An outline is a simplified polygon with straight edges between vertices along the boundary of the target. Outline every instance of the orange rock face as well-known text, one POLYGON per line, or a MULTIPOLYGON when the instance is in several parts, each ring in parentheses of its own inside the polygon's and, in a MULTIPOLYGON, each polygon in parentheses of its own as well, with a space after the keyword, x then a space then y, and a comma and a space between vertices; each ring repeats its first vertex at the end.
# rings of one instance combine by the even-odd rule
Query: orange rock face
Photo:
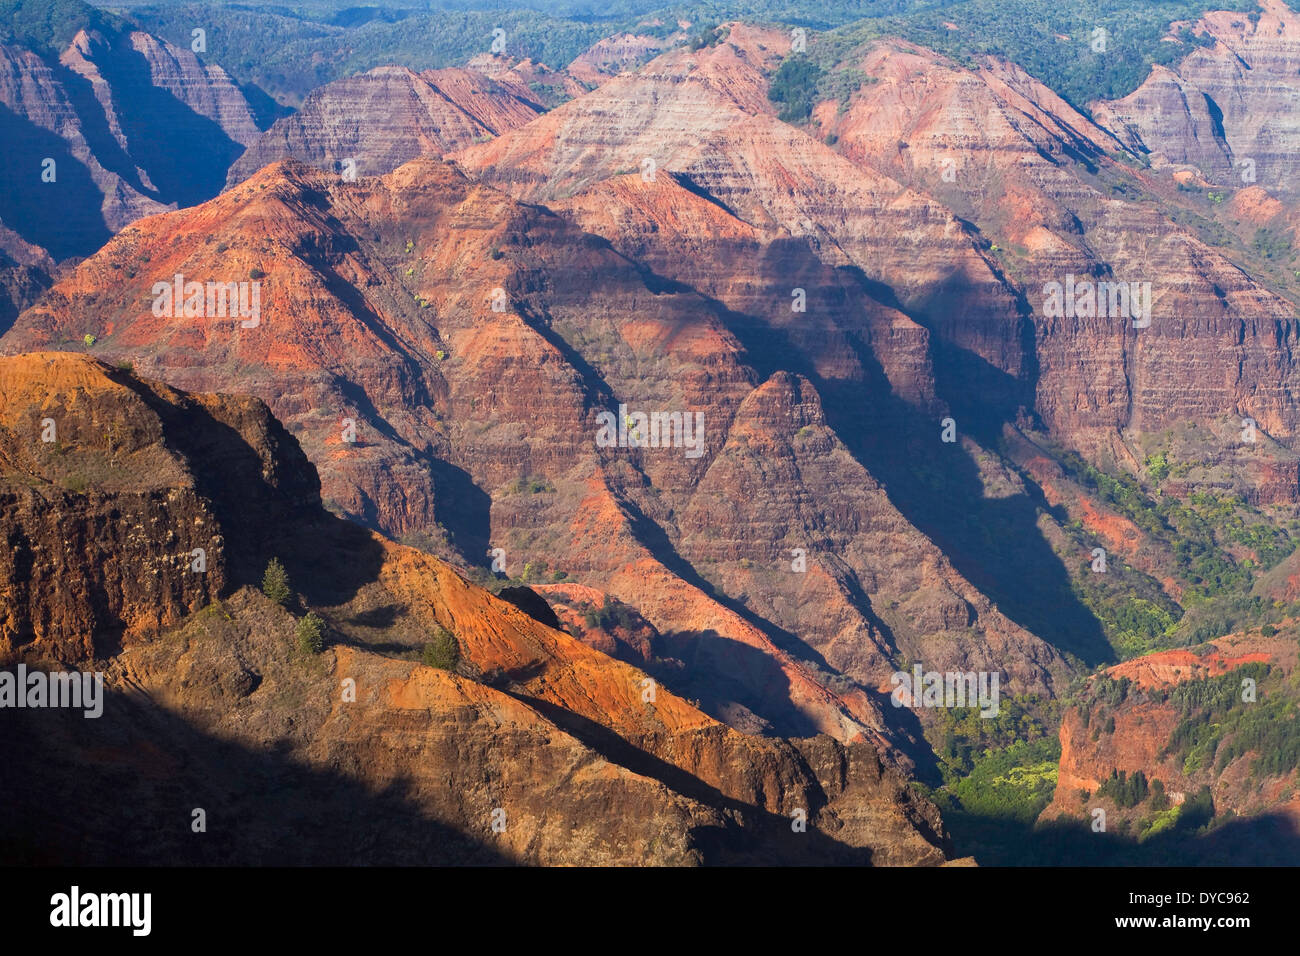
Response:
POLYGON ((121 646, 175 625, 242 578, 231 567, 251 561, 257 550, 247 531, 223 532, 222 521, 237 506, 270 536, 319 492, 317 482, 297 448, 261 404, 250 399, 183 395, 160 385, 145 386, 86 357, 50 352, 0 359, 0 480, 4 483, 2 521, 8 545, 0 559, 0 657, 34 653, 39 659, 71 661, 105 656, 121 646), (209 484, 191 469, 189 455, 245 456, 229 467, 244 486, 238 491, 209 484))
MULTIPOLYGON (((408 536, 463 562, 484 564, 488 548, 504 547, 508 574, 537 559, 636 607, 664 638, 668 655, 691 665, 683 691, 735 725, 883 741, 889 733, 875 697, 859 687, 831 688, 798 647, 782 646, 782 630, 804 632, 817 653, 868 686, 877 686, 902 652, 972 669, 999 668, 1024 687, 1044 690, 1065 668, 1053 650, 1002 616, 909 525, 823 424, 817 392, 809 383, 782 375, 760 388, 727 315, 703 295, 659 288, 610 247, 555 216, 468 181, 446 166, 425 158, 383 177, 350 183, 291 163, 276 165, 208 204, 128 229, 63 282, 6 337, 10 350, 78 338, 91 314, 100 352, 189 389, 240 388, 262 396, 294 432, 323 475, 322 493, 331 506, 396 536, 408 536), (635 453, 598 446, 596 414, 620 403, 651 410, 701 410, 706 431, 697 458, 682 448, 635 453), (260 314, 253 328, 228 315, 155 315, 153 288, 179 275, 201 281, 260 282, 260 314), (842 527, 829 537, 816 510, 790 507, 837 489, 848 497, 834 508, 842 527), (698 569, 724 560, 729 567, 714 584, 674 568, 662 535, 698 569), (757 466, 759 452, 781 465, 782 493, 767 500, 757 466), (794 547, 808 551, 811 574, 788 571, 794 547), (708 539, 743 527, 752 533, 723 548, 708 539), (864 590, 889 609, 887 631, 862 595, 864 590), (754 603, 747 609, 713 591, 750 591, 754 603)), ((925 333, 900 314, 876 303, 867 328, 845 303, 839 339, 804 338, 824 372, 849 386, 868 377, 849 336, 870 335, 899 392, 918 391, 916 346, 925 333)), ((686 190, 665 182, 686 217, 713 216, 686 190)), ((724 241, 751 242, 751 230, 725 216, 714 231, 724 241)), ((808 263, 814 280, 831 289, 839 280, 822 265, 808 263)))
MULTIPOLYGON (((1131 775, 1140 770, 1148 780, 1160 780, 1175 805, 1204 785, 1209 787, 1217 812, 1231 810, 1240 815, 1269 811, 1294 815, 1291 796, 1296 773, 1261 777, 1248 772, 1257 755, 1248 751, 1224 766, 1188 764, 1166 749, 1182 716, 1164 693, 1183 683, 1220 676, 1252 663, 1268 664, 1288 676, 1296 665, 1296 647, 1293 639, 1280 637, 1267 638, 1257 635, 1230 635, 1194 651, 1181 649, 1151 653, 1106 669, 1105 677, 1132 682, 1127 696, 1118 705, 1085 712, 1086 703, 1065 710, 1060 730, 1061 752, 1056 791, 1042 818, 1086 817, 1089 807, 1102 806, 1122 815, 1126 814, 1096 792, 1115 771, 1131 775)), ((1293 626, 1288 620, 1282 629, 1293 626)))
POLYGON ((1297 189, 1296 131, 1289 126, 1277 127, 1268 117, 1293 115, 1300 98, 1300 16, 1280 0, 1263 0, 1257 17, 1225 11, 1212 11, 1190 27, 1195 34, 1212 42, 1195 50, 1174 68, 1154 67, 1148 80, 1130 95, 1112 103, 1098 104, 1097 117, 1127 142, 1151 150, 1157 162, 1193 164, 1216 184, 1234 186, 1256 184, 1272 192, 1294 197, 1297 189))
POLYGON ((15 711, 17 724, 0 739, 0 755, 23 782, 0 829, 0 859, 25 862, 380 863, 684 864, 718 862, 941 864, 947 855, 938 813, 866 744, 747 737, 719 723, 630 665, 614 660, 468 583, 448 564, 324 513, 312 468, 257 400, 191 396, 114 371, 86 357, 37 352, 0 361, 4 481, 33 486, 27 495, 8 492, 0 526, 20 557, 6 572, 5 608, 27 612, 22 621, 53 621, 55 634, 122 635, 120 644, 60 642, 44 632, 13 644, 12 615, 5 621, 5 656, 96 668, 106 675, 103 714, 84 727, 80 713, 15 711), (88 468, 100 433, 111 436, 110 475, 82 500, 48 489, 54 470, 23 440, 32 414, 60 421, 75 464, 88 468), (176 593, 175 614, 148 631, 132 624, 138 606, 168 607, 150 585, 183 591, 176 572, 156 559, 193 521, 215 536, 205 591, 176 593), (220 839, 193 842, 145 832, 144 822, 172 811, 175 797, 202 805, 220 839), (453 673, 394 656, 394 648, 416 652, 438 625, 453 632, 461 655, 453 673), (282 558, 295 591, 282 607, 239 581, 251 578, 269 555, 282 558), (329 645, 319 656, 294 649, 295 620, 309 608, 325 622, 329 645), (309 838, 323 821, 340 823, 335 841, 309 838), (111 510, 125 538, 96 537, 111 510), (140 527, 132 522, 141 499, 157 506, 140 527), (341 821, 364 810, 364 832, 341 821), (790 827, 796 813, 808 820, 808 831, 790 827), (49 565, 61 572, 58 589, 47 578, 49 565), (36 534, 57 525, 64 537, 36 534))
POLYGON ((400 67, 382 67, 324 85, 311 93, 297 112, 279 120, 253 141, 230 169, 226 184, 233 187, 275 160, 291 158, 349 177, 386 173, 422 154, 443 155, 526 123, 541 112, 527 87, 506 77, 495 79, 467 69, 432 70, 419 73, 400 67))
MULTIPOLYGON (((784 31, 732 24, 718 45, 660 52, 645 38, 617 37, 558 74, 536 63, 484 55, 462 71, 383 68, 318 89, 300 112, 256 136, 215 200, 135 222, 67 274, 4 335, 4 352, 82 348, 188 391, 249 393, 263 399, 313 463, 326 508, 377 533, 321 539, 362 551, 368 575, 346 576, 289 530, 296 576, 353 646, 332 651, 330 679, 363 671, 371 716, 316 753, 346 763, 389 734, 411 759, 462 760, 472 775, 494 764, 445 749, 459 726, 482 748, 494 721, 538 752, 528 770, 614 786, 643 813, 629 851, 639 861, 718 859, 681 821, 726 829, 723 797, 778 817, 815 787, 794 771, 803 747, 737 735, 814 737, 817 767, 860 763, 875 783, 908 766, 927 715, 900 714, 885 702, 891 672, 911 667, 1000 673, 1005 694, 1055 696, 1072 675, 1115 657, 1071 586, 1071 523, 1181 598, 1136 525, 1073 485, 1053 457, 1062 448, 1138 471, 1140 439, 1190 422, 1213 423, 1214 462, 1253 505, 1300 501, 1295 310, 1253 252, 1219 243, 1186 190, 1220 188, 1240 149, 1257 149, 1269 171, 1291 162, 1237 112, 1220 135, 1206 97, 1254 91, 1285 110, 1291 80, 1263 88, 1225 53, 1239 46, 1264 76, 1292 70, 1290 13, 1270 4, 1264 31, 1215 14, 1201 23, 1219 42, 1089 118, 1015 66, 990 57, 968 67, 902 40, 871 41, 846 64, 872 79, 797 127, 779 120, 767 93, 791 42, 784 31), (1130 315, 1051 311, 1048 287, 1077 280, 1149 283, 1150 326, 1130 315), (576 637, 553 630, 471 585, 452 566, 534 583, 576 637), (468 674, 453 678, 381 654, 384 640, 412 651, 439 625, 460 636, 468 674), (653 416, 694 422, 694 440, 636 441, 653 416), (590 626, 585 611, 611 598, 631 606, 631 626, 590 626), (403 720, 427 712, 441 721, 437 748, 426 750, 403 720), (243 315, 209 305, 228 285, 257 304, 243 315), (1242 449, 1234 422, 1250 415, 1268 440, 1242 449), (646 708, 647 679, 662 701, 646 708)), ((221 521, 207 490, 167 511, 152 484, 118 486, 118 438, 77 439, 95 467, 78 472, 32 444, 45 402, 82 432, 100 427, 96 403, 127 402, 141 435, 168 434, 160 403, 184 409, 207 398, 148 398, 102 369, 94 403, 57 377, 49 397, 15 371, 10 520, 28 535, 5 606, 8 652, 115 653, 183 624, 217 595, 242 594, 230 639, 261 655, 251 622, 273 613, 244 591, 269 553, 243 541, 203 589, 162 567, 156 587, 44 605, 39 596, 61 568, 42 551, 84 496, 119 494, 137 525, 221 521)), ((1155 768, 1175 716, 1158 705, 1121 711, 1107 740, 1067 714, 1056 812, 1069 812, 1114 769, 1155 768)), ((1221 655, 1158 654, 1111 670, 1145 690, 1276 657, 1227 650, 1221 655)), ((1222 204, 1239 237, 1294 228, 1283 190, 1263 181, 1222 204)), ((533 806, 532 837, 499 841, 510 859, 560 860, 563 828, 533 806)), ((484 783, 471 803, 440 802, 438 812, 463 831, 501 794, 484 783)), ((187 472, 152 444, 134 469, 186 490, 187 472)), ((160 694, 173 693, 170 656, 129 659, 160 694)), ((135 557, 151 570, 178 559, 150 541, 135 557)), ((616 851, 586 830, 582 860, 609 860, 616 851)), ((1292 596, 1294 568, 1260 593, 1292 596)), ((198 652, 184 666, 200 676, 211 661, 198 652)))
MULTIPOLYGON (((1086 453, 1113 449, 1116 431, 1153 431, 1190 420, 1247 412, 1279 435, 1292 436, 1299 421, 1289 380, 1297 374, 1289 347, 1275 344, 1295 334, 1295 310, 1290 302, 1244 272, 1231 257, 1176 222, 1183 216, 1176 187, 1114 158, 1127 134, 1121 104, 1097 104, 1095 123, 1012 64, 990 58, 970 70, 913 44, 884 40, 867 48, 857 66, 874 80, 853 94, 845 111, 824 103, 814 114, 818 132, 836 138, 835 149, 870 174, 884 174, 970 219, 986 239, 994 270, 1023 291, 1029 309, 1022 319, 1005 310, 980 318, 932 313, 927 326, 949 354, 936 366, 940 382, 960 371, 966 356, 979 356, 971 374, 986 374, 983 362, 1004 374, 982 384, 973 378, 953 379, 947 392, 1001 396, 1003 402, 1029 404, 1056 435, 1086 453), (1150 319, 1105 310, 1088 317, 1049 308, 1049 285, 1088 279, 1150 284, 1150 319), (1104 189, 1097 176, 1117 185, 1104 189)), ((1179 112, 1138 92, 1132 110, 1155 121, 1179 112)), ((1292 82, 1296 70, 1269 59, 1264 74, 1292 82)), ((1240 103, 1247 80, 1222 95, 1240 103)), ((1150 84, 1168 72, 1156 67, 1150 84)), ((1233 58, 1221 48, 1215 58, 1233 58)))
POLYGON ((142 32, 90 29, 79 29, 52 69, 36 52, 14 45, 0 48, 0 101, 17 119, 10 141, 14 170, 5 181, 7 227, 18 231, 25 240, 47 249, 57 259, 90 254, 121 228, 137 218, 206 199, 218 190, 228 167, 259 134, 258 119, 240 88, 220 66, 203 62, 192 52, 142 32), (44 195, 31 187, 28 168, 52 175, 44 195), (164 143, 202 143, 201 148, 182 151, 165 148, 164 143))

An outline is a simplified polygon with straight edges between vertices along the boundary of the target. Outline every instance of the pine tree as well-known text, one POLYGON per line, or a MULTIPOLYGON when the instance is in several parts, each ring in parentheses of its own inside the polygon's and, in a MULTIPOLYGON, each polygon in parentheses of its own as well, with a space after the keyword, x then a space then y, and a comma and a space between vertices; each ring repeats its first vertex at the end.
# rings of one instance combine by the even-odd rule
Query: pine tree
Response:
POLYGON ((272 558, 265 571, 262 587, 263 593, 269 598, 282 606, 286 605, 291 596, 291 592, 288 575, 278 558, 272 558))
POLYGON ((309 613, 298 621, 296 631, 298 649, 304 653, 319 654, 323 648, 323 620, 313 612, 309 613))

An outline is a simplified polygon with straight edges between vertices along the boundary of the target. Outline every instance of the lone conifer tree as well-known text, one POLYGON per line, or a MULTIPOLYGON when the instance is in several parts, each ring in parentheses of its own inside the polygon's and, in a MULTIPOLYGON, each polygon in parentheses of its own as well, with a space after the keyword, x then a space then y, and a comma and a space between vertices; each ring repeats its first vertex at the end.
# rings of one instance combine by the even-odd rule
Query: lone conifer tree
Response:
POLYGON ((263 593, 269 598, 282 606, 287 604, 291 595, 288 575, 278 558, 272 558, 266 568, 262 585, 263 593))

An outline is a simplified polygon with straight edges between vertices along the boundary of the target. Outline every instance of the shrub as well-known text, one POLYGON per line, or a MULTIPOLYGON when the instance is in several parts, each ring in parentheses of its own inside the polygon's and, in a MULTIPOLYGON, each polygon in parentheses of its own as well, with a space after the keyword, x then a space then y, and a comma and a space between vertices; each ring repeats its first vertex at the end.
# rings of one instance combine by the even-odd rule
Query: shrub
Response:
POLYGON ((458 642, 454 634, 446 628, 439 625, 435 630, 431 641, 425 644, 422 653, 422 661, 425 665, 444 670, 451 671, 455 669, 460 659, 460 651, 458 642))
POLYGON ((599 628, 608 631, 612 631, 616 627, 631 631, 636 625, 637 620, 635 611, 627 605, 615 599, 606 596, 604 604, 599 610, 593 606, 588 606, 583 610, 584 622, 589 629, 599 628))
POLYGON ((1167 459, 1167 455, 1163 452, 1159 452, 1148 457, 1146 461, 1146 465, 1150 479, 1156 482, 1161 482, 1169 473, 1170 467, 1167 459))
POLYGON ((262 586, 264 595, 282 606, 286 605, 291 596, 291 592, 288 575, 278 558, 272 558, 265 571, 262 586))
POLYGON ((297 646, 301 652, 315 655, 320 653, 323 649, 323 620, 313 612, 309 613, 297 622, 296 630, 297 646))
POLYGON ((718 45, 721 39, 717 25, 706 24, 701 26, 698 32, 689 41, 688 48, 693 52, 718 45))

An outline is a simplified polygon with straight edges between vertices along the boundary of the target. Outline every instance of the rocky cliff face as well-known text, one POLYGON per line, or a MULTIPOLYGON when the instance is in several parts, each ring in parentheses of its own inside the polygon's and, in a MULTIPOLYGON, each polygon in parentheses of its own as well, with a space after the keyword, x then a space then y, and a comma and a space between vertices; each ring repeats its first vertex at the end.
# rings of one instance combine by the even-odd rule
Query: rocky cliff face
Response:
POLYGON ((576 58, 565 69, 565 73, 594 89, 615 75, 635 69, 651 59, 666 47, 674 44, 676 38, 660 39, 652 36, 623 33, 603 39, 576 58))
POLYGON ((83 130, 83 124, 65 88, 53 69, 32 52, 15 46, 0 48, 0 96, 6 108, 7 138, 23 161, 6 164, 2 194, 5 205, 0 216, 23 240, 47 249, 58 259, 74 254, 88 254, 108 239, 112 232, 136 218, 163 210, 164 205, 146 195, 144 183, 131 183, 132 172, 101 164, 83 130), (46 160, 52 160, 55 182, 42 182, 42 170, 50 168, 46 160))
MULTIPOLYGON (((1016 691, 1045 693, 1071 666, 1060 652, 999 612, 896 508, 827 423, 813 382, 780 372, 763 383, 756 368, 778 359, 767 344, 789 330, 803 351, 785 355, 794 367, 824 370, 831 387, 891 395, 887 368, 904 394, 922 390, 924 332, 895 311, 870 299, 866 318, 846 304, 821 320, 834 337, 820 337, 780 318, 785 305, 762 307, 761 319, 743 317, 686 288, 675 289, 564 219, 472 183, 442 164, 424 158, 383 177, 350 183, 291 164, 272 168, 207 205, 129 228, 25 316, 5 341, 11 350, 77 337, 85 314, 101 316, 96 348, 190 389, 245 387, 266 398, 322 469, 325 499, 340 511, 468 563, 486 566, 488 549, 503 548, 506 574, 565 574, 633 605, 664 637, 664 656, 689 663, 675 686, 736 726, 884 741, 892 732, 878 691, 902 658, 1003 672, 1016 691), (154 282, 173 275, 240 280, 263 273, 261 324, 249 330, 230 317, 161 318, 147 311, 154 282), (623 403, 633 410, 700 412, 706 425, 698 450, 602 448, 597 417, 623 403), (810 502, 841 498, 830 519, 810 502), (850 676, 833 686, 832 667, 850 676)), ((777 258, 757 278, 734 285, 737 309, 779 283, 777 258)), ((811 261, 809 285, 865 296, 865 288, 811 261)), ((705 215, 698 198, 677 185, 671 194, 684 215, 705 215)), ((861 419, 844 417, 833 426, 854 429, 861 419)))
POLYGON ((528 58, 518 58, 502 54, 481 53, 470 58, 466 64, 467 68, 504 84, 520 87, 529 91, 529 99, 537 101, 549 109, 588 91, 585 84, 566 70, 557 70, 528 58))
POLYGON ((1013 297, 961 224, 943 209, 885 176, 865 175, 826 146, 776 119, 766 98, 767 74, 777 67, 790 42, 786 34, 735 25, 726 43, 699 51, 675 50, 510 134, 461 153, 456 160, 484 181, 532 201, 560 201, 621 173, 640 171, 643 180, 669 174, 737 217, 769 234, 801 237, 832 267, 857 267, 871 280, 887 284, 898 301, 914 310, 950 313, 955 321, 984 322, 983 316, 1015 319, 1013 297))
POLYGON ((207 199, 221 188, 227 167, 259 133, 253 111, 240 89, 219 66, 203 63, 196 55, 141 32, 108 33, 82 29, 56 62, 47 62, 31 50, 12 46, 0 49, 0 102, 5 108, 5 138, 13 153, 0 181, 0 220, 26 240, 48 250, 56 259, 89 254, 129 222, 175 204, 188 205, 207 199))
POLYGON ((1144 84, 1122 100, 1092 104, 1095 117, 1131 147, 1149 152, 1154 166, 1192 165, 1218 184, 1233 186, 1255 183, 1294 199, 1300 189, 1299 130, 1293 119, 1300 110, 1300 16, 1280 0, 1262 0, 1259 11, 1244 13, 1221 11, 1208 13, 1191 26, 1192 33, 1208 44, 1172 68, 1156 66, 1144 84))
POLYGON ((1006 418, 1011 406, 997 410, 998 392, 978 389, 962 368, 994 369, 1025 387, 1019 394, 1056 435, 1089 454, 1113 447, 1116 434, 1153 432, 1181 422, 1237 414, 1268 422, 1269 432, 1291 437, 1298 423, 1289 382, 1297 373, 1290 343, 1296 332, 1295 304, 1240 268, 1241 252, 1188 225, 1188 211, 1173 185, 1125 163, 1119 140, 1017 68, 990 58, 971 71, 908 43, 884 42, 870 47, 852 62, 870 78, 841 111, 833 101, 817 106, 814 128, 836 140, 836 149, 863 168, 888 175, 942 202, 979 228, 995 253, 996 269, 1021 291, 1027 328, 1010 340, 996 327, 1014 328, 1011 315, 984 326, 940 317, 928 324, 946 358, 938 363, 941 390, 981 404, 974 412, 1006 418), (1149 317, 1108 298, 1088 314, 1053 306, 1051 288, 1082 287, 1087 282, 1147 283, 1149 317))
MULTIPOLYGON (((236 381, 270 399, 326 472, 325 497, 342 510, 394 533, 437 543, 448 528, 463 561, 482 562, 489 545, 505 545, 513 569, 536 556, 584 572, 646 562, 662 586, 647 589, 668 608, 684 600, 707 609, 700 626, 737 631, 763 655, 775 655, 815 725, 853 734, 881 723, 872 704, 845 705, 818 685, 757 629, 664 569, 640 539, 602 463, 590 394, 611 394, 609 385, 574 366, 546 325, 563 322, 571 338, 594 319, 594 334, 620 336, 606 322, 627 322, 642 350, 653 348, 705 303, 693 295, 652 295, 637 270, 553 216, 472 185, 443 165, 424 159, 382 179, 348 184, 300 166, 273 168, 197 211, 192 243, 176 243, 176 222, 160 220, 149 230, 128 229, 81 269, 40 321, 13 332, 17 340, 56 342, 71 335, 82 296, 100 297, 108 275, 122 276, 130 261, 151 263, 149 273, 116 285, 111 319, 96 328, 109 348, 192 389, 236 381), (249 330, 230 317, 175 320, 146 311, 153 280, 162 273, 233 278, 265 272, 260 324, 249 330), (511 488, 527 476, 543 476, 564 489, 560 495, 518 496, 511 488), (577 530, 601 513, 608 523, 594 552, 577 530), (573 528, 569 545, 539 545, 537 535, 562 527, 573 528), (516 296, 504 313, 491 310, 495 287, 516 296), (604 308, 592 315, 587 291, 600 286, 604 308), (526 408, 549 410, 521 432, 526 408), (334 189, 338 200, 330 210, 319 202, 334 189), (368 291, 359 302, 345 291, 350 287, 368 291)), ((711 405, 722 423, 745 389, 749 372, 734 361, 734 339, 706 321, 696 333, 676 335, 677 375, 658 374, 629 398, 678 408, 711 405)), ((651 468, 685 482, 696 468, 680 448, 670 461, 661 456, 651 468)), ((622 350, 615 367, 631 372, 639 358, 622 350)))
POLYGON ((17 315, 36 300, 51 284, 55 265, 47 251, 24 240, 15 232, 0 224, 0 329, 7 330, 17 315))
MULTIPOLYGON (((1107 833, 1117 830, 1149 839, 1163 830, 1158 814, 1174 819, 1202 788, 1207 788, 1214 812, 1222 817, 1250 817, 1266 813, 1285 821, 1300 821, 1300 801, 1296 795, 1296 771, 1288 765, 1279 770, 1259 760, 1276 760, 1281 756, 1275 744, 1260 746, 1258 732, 1241 714, 1273 707, 1271 720, 1293 721, 1285 705, 1294 693, 1285 680, 1295 670, 1296 646, 1292 638, 1266 637, 1257 634, 1231 635, 1195 649, 1157 652, 1110 668, 1100 678, 1110 689, 1089 688, 1075 706, 1065 712, 1060 730, 1061 756, 1055 795, 1041 819, 1090 819, 1095 807, 1107 811, 1107 833), (1119 771, 1130 777, 1139 772, 1168 799, 1143 793, 1137 804, 1101 789, 1119 771), (1224 685, 1218 694, 1208 688, 1216 677, 1224 685), (1204 725, 1199 732, 1188 729, 1199 723, 1204 725)), ((1238 855, 1249 858, 1259 848, 1241 844, 1238 855)))
POLYGON ((230 572, 231 562, 251 562, 258 551, 246 531, 229 537, 219 521, 237 507, 272 534, 315 494, 314 478, 284 432, 258 402, 182 395, 162 386, 148 386, 87 359, 60 353, 38 353, 0 361, 0 454, 5 488, 2 519, 7 545, 0 564, 3 586, 0 652, 8 656, 18 651, 69 661, 106 655, 130 640, 176 624, 239 579, 230 572), (238 491, 211 483, 211 477, 194 471, 190 456, 208 456, 243 483, 238 491))
MULTIPOLYGON (((21 595, 32 619, 58 620, 61 635, 93 636, 100 592, 166 605, 166 589, 142 595, 155 581, 170 585, 176 614, 154 629, 128 628, 121 646, 44 639, 6 646, 5 658, 102 669, 108 677, 103 717, 89 721, 68 711, 16 711, 19 728, 0 743, 6 763, 23 779, 10 824, 0 825, 0 855, 14 863, 400 863, 677 864, 723 862, 941 864, 945 839, 937 813, 866 745, 748 738, 717 723, 631 666, 615 661, 479 590, 437 559, 385 540, 320 511, 314 472, 258 401, 181 394, 80 357, 37 353, 0 362, 5 408, 5 482, 31 485, 41 503, 5 509, 0 521, 9 540, 39 554, 5 570, 7 608, 21 595), (86 502, 40 488, 55 466, 35 467, 21 439, 29 415, 59 416, 85 446, 93 433, 113 436, 112 457, 89 475, 86 502), (198 527, 209 536, 214 558, 201 591, 188 591, 162 556, 198 527), (454 631, 464 657, 455 674, 392 656, 403 647, 416 653, 436 624, 454 631), (299 592, 285 609, 237 581, 250 578, 268 552, 281 556, 299 592), (310 606, 328 622, 329 647, 318 657, 293 653, 294 617, 310 606), (342 827, 340 840, 309 839, 325 819, 353 818, 365 807, 367 828, 342 827), (104 537, 102 516, 116 512, 127 535, 104 537), (97 585, 90 594, 65 585, 93 574, 97 585), (44 565, 60 567, 62 588, 48 587, 44 565), (207 831, 192 830, 195 808, 203 809, 207 831), (278 496, 273 524, 261 507, 278 496), (177 603, 192 594, 202 609, 177 603)), ((72 453, 83 466, 93 450, 79 445, 72 453)))
POLYGON ((441 156, 522 125, 542 112, 528 88, 507 75, 497 79, 466 69, 446 69, 417 73, 401 67, 383 67, 325 85, 309 95, 298 112, 277 121, 233 164, 226 178, 231 187, 277 159, 294 158, 317 167, 357 175, 376 175, 388 172, 426 152, 441 156))
MULTIPOLYGON (((739 256, 784 236, 803 237, 823 267, 855 266, 930 336, 914 340, 929 363, 891 348, 873 348, 896 392, 913 401, 937 393, 960 418, 996 427, 1028 411, 1084 453, 1114 455, 1116 434, 1152 432, 1184 421, 1240 414, 1287 440, 1296 428, 1291 344, 1297 319, 1287 275, 1272 275, 1248 246, 1212 233, 1201 206, 1181 194, 1174 181, 1144 173, 1118 138, 1012 65, 989 59, 972 71, 914 45, 888 40, 856 53, 849 64, 869 78, 844 104, 819 104, 807 135, 774 120, 765 95, 769 76, 787 53, 788 38, 737 25, 716 49, 672 52, 506 136, 463 152, 457 162, 517 196, 549 202, 622 250, 691 285, 750 313, 786 302, 795 289, 741 289, 736 274, 739 256), (1072 289, 1085 283, 1138 283, 1139 297, 1127 305, 1103 286, 1101 307, 1053 308, 1051 288, 1072 289), (727 250, 710 232, 729 214, 738 221, 727 250), (675 185, 699 197, 691 219, 681 215, 691 201, 673 193, 675 185), (678 255, 680 241, 703 255, 678 255), (958 229, 954 213, 977 230, 958 229), (618 174, 646 168, 640 179, 618 174)), ((785 245, 781 273, 811 278, 785 245)), ((814 297, 818 317, 841 307, 835 294, 814 297)), ((1280 76, 1291 73, 1280 59, 1263 67, 1280 76)))
MULTIPOLYGON (((458 150, 447 163, 426 154, 381 176, 346 177, 289 160, 260 170, 207 204, 135 223, 65 277, 5 335, 4 350, 87 347, 186 390, 248 390, 267 401, 319 470, 328 508, 460 565, 569 589, 548 596, 574 630, 735 730, 865 743, 905 768, 937 715, 895 710, 886 699, 894 670, 997 671, 1005 695, 1056 696, 1071 675, 1115 656, 1079 592, 1077 566, 1094 537, 1134 565, 1152 596, 1180 600, 1191 574, 1175 554, 1065 473, 1063 447, 1134 472, 1146 468, 1154 435, 1177 436, 1178 469, 1161 491, 1230 490, 1258 506, 1297 500, 1292 333, 1284 287, 1230 240, 1215 241, 1203 198, 1126 152, 1125 140, 1077 112, 1014 66, 988 59, 972 70, 900 41, 875 42, 852 56, 871 81, 797 128, 776 119, 767 84, 789 49, 786 34, 736 25, 717 47, 670 51, 531 121, 506 109, 497 139, 458 150), (1054 316, 1044 302, 1053 280, 1147 281, 1152 262, 1152 325, 1135 329, 1131 315, 1054 316), (156 307, 176 278, 258 288, 255 322, 206 305, 156 307), (703 431, 653 444, 598 440, 605 415, 624 437, 650 412, 701 417, 703 431), (582 602, 607 596, 632 606, 632 628, 588 627, 582 602), (1257 421, 1264 439, 1244 449, 1235 436, 1243 416, 1257 421)), ((386 166, 448 131, 489 130, 521 64, 495 63, 495 86, 462 71, 420 75, 384 69, 322 91, 319 104, 258 142, 288 136, 326 167, 338 162, 327 120, 349 91, 394 121, 346 141, 386 166)), ((1223 206, 1245 221, 1284 222, 1282 201, 1243 190, 1223 206)), ((482 664, 491 686, 529 663, 482 664)), ((1233 560, 1261 558, 1237 541, 1233 560)), ((360 611, 388 621, 382 602, 360 611)))

